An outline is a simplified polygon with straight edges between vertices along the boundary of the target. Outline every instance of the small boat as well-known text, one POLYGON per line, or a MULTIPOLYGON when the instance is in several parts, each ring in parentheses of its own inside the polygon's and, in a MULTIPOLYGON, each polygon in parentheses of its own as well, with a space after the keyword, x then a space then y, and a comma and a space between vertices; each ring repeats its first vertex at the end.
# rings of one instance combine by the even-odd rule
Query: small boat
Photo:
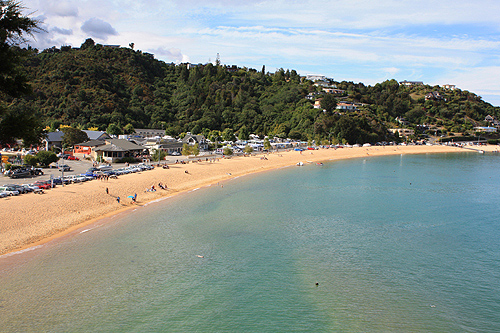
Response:
POLYGON ((305 164, 303 162, 299 162, 295 165, 299 166, 303 166, 305 164))
POLYGON ((320 162, 315 164, 319 165, 317 166, 323 166, 323 163, 320 162))

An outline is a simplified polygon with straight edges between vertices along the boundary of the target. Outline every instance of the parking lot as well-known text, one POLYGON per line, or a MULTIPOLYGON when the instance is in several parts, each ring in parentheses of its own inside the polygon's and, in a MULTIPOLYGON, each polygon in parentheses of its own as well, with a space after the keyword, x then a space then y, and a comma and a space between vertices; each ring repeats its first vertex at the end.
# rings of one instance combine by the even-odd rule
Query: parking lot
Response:
MULTIPOLYGON (((0 176, 0 185, 7 184, 21 184, 32 183, 39 180, 50 180, 51 176, 56 177, 62 176, 62 172, 56 168, 43 168, 44 175, 21 178, 17 178, 13 179, 9 177, 5 176, 0 176)), ((61 165, 64 164, 68 165, 72 170, 68 172, 64 172, 64 176, 68 175, 85 173, 92 165, 91 161, 82 160, 78 161, 66 160, 61 159, 57 162, 61 165)))
MULTIPOLYGON (((11 178, 0 174, 0 185, 9 184, 26 184, 33 183, 40 180, 50 180, 52 174, 53 178, 62 176, 62 172, 57 168, 43 168, 44 174, 39 176, 34 176, 22 178, 11 178)), ((78 175, 86 172, 90 168, 92 167, 92 162, 85 160, 70 160, 60 159, 58 162, 59 165, 66 165, 70 167, 72 171, 65 171, 63 176, 74 175, 78 175)), ((177 161, 182 161, 188 158, 184 156, 168 156, 165 160, 161 161, 161 164, 173 164, 177 161)), ((113 169, 122 167, 126 164, 117 164, 113 165, 113 169)), ((150 162, 156 166, 157 162, 150 162)))

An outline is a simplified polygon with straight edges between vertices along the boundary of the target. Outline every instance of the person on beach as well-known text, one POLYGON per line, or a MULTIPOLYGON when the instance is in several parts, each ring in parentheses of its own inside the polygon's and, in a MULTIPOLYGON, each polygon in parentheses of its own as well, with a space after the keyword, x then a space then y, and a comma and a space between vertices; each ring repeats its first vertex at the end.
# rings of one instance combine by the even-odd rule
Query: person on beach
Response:
POLYGON ((109 190, 107 186, 106 189, 106 194, 109 195, 109 190))
POLYGON ((116 199, 119 204, 120 202, 120 198, 119 195, 116 199))

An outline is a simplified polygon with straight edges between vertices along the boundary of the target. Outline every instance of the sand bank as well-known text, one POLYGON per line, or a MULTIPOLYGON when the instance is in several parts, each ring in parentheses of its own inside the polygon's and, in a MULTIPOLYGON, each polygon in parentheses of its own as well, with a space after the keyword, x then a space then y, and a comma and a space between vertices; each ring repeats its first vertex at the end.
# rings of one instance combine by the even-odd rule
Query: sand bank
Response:
MULTIPOLYGON (((156 168, 149 171, 121 176, 107 181, 94 181, 57 187, 47 191, 42 195, 28 194, 15 197, 0 199, 0 255, 42 243, 103 218, 166 196, 170 196, 196 188, 213 184, 235 177, 294 165, 299 162, 307 163, 340 159, 387 155, 457 152, 469 150, 445 146, 388 146, 386 147, 366 147, 335 149, 323 149, 303 152, 291 151, 244 157, 236 157, 210 162, 204 161, 195 163, 170 165, 169 169, 156 168), (137 193, 137 202, 133 204, 129 196, 137 193), (159 182, 168 186, 168 190, 161 190, 158 186, 159 182), (157 192, 144 192, 153 185, 157 188, 157 192), (115 199, 120 196, 120 203, 115 199), (105 193, 107 187, 109 194, 105 193)), ((484 150, 496 151, 497 146, 480 148, 484 150)))

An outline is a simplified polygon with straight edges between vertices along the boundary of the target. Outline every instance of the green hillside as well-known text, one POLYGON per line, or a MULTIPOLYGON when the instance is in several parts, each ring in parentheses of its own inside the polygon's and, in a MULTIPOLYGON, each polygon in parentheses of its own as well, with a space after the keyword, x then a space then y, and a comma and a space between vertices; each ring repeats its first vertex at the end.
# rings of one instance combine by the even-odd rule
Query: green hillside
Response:
POLYGON ((293 70, 279 70, 274 73, 266 73, 264 68, 260 70, 211 65, 195 66, 168 64, 154 59, 152 55, 126 48, 115 48, 95 45, 89 39, 78 49, 68 47, 52 48, 33 55, 25 66, 34 94, 30 96, 13 101, 13 107, 30 109, 38 113, 44 125, 60 123, 83 129, 95 127, 105 131, 111 123, 122 129, 129 124, 136 128, 150 128, 165 129, 167 134, 176 135, 185 132, 208 134, 212 131, 232 131, 243 136, 251 133, 307 140, 335 139, 351 143, 358 143, 394 140, 386 129, 399 126, 395 121, 395 117, 403 117, 414 127, 419 124, 428 124, 448 133, 472 134, 474 125, 486 125, 483 120, 487 114, 500 118, 500 108, 491 106, 471 92, 426 86, 404 87, 394 80, 387 81, 371 86, 349 82, 330 82, 345 93, 336 100, 363 103, 355 112, 326 112, 313 108, 314 100, 305 99, 309 93, 322 91, 313 82, 303 79, 293 70), (447 100, 424 100, 425 93, 436 91, 447 100))

